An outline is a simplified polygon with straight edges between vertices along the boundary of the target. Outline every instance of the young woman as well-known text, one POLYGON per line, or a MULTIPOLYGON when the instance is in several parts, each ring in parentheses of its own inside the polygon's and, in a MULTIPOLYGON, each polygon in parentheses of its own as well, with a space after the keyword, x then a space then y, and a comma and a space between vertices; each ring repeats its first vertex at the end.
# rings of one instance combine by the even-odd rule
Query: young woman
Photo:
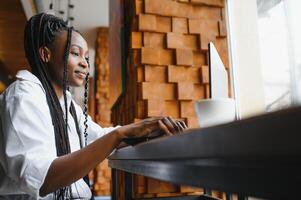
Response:
POLYGON ((68 90, 69 86, 75 87, 86 84, 85 100, 87 97, 87 80, 89 72, 89 63, 87 43, 79 33, 66 25, 64 21, 54 16, 42 13, 34 16, 28 21, 25 29, 24 42, 26 56, 33 72, 21 71, 17 73, 17 79, 0 97, 1 122, 0 127, 0 199, 91 199, 91 193, 89 188, 82 178, 99 163, 105 159, 121 142, 124 138, 145 136, 154 131, 160 130, 169 135, 174 134, 185 129, 185 124, 175 121, 168 117, 161 117, 146 119, 136 123, 120 127, 102 128, 87 117, 87 107, 83 111, 72 99, 68 90))

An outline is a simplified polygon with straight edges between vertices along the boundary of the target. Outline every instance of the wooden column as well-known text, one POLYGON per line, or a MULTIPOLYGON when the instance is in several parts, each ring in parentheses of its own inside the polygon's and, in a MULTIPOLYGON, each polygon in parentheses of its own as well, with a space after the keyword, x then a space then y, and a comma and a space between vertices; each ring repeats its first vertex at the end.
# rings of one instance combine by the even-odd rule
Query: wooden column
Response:
MULTIPOLYGON (((96 96, 95 107, 96 105, 95 114, 95 121, 103 127, 108 127, 112 126, 111 123, 111 114, 110 105, 109 100, 110 102, 109 77, 110 74, 109 69, 109 41, 108 43, 109 32, 108 28, 98 28, 97 34, 96 45, 95 70, 96 87, 95 85, 96 96)), ((108 162, 109 161, 105 160, 97 166, 94 172, 94 191, 95 195, 110 195, 111 185, 111 171, 108 166, 108 162)))

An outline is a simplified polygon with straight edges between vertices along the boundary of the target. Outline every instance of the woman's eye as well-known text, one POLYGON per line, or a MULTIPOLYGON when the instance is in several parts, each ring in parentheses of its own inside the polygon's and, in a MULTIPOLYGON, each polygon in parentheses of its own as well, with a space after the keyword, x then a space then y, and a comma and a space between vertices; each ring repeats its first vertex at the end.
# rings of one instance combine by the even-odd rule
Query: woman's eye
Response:
POLYGON ((79 53, 75 52, 71 52, 72 55, 79 56, 79 53))
POLYGON ((86 62, 89 63, 89 58, 87 57, 85 57, 86 62))

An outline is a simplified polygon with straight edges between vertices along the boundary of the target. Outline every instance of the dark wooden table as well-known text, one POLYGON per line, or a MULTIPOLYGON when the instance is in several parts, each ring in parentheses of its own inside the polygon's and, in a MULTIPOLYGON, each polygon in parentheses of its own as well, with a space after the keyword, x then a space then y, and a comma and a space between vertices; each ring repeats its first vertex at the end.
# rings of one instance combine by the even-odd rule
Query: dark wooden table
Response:
POLYGON ((110 167, 132 173, 167 181, 173 183, 208 188, 223 191, 230 193, 237 193, 246 196, 250 196, 271 199, 301 199, 299 188, 301 185, 301 108, 298 107, 259 116, 213 127, 202 129, 194 129, 186 131, 184 134, 161 138, 121 149, 117 151, 109 157, 109 163, 110 167))

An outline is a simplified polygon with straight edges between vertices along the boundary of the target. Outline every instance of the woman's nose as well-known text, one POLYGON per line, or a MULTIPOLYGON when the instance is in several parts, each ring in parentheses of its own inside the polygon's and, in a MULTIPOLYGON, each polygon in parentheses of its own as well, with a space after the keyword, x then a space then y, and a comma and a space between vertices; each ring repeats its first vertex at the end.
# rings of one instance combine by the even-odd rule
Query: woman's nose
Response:
POLYGON ((89 66, 89 64, 87 60, 85 59, 87 58, 82 58, 79 64, 84 68, 88 68, 89 66))

